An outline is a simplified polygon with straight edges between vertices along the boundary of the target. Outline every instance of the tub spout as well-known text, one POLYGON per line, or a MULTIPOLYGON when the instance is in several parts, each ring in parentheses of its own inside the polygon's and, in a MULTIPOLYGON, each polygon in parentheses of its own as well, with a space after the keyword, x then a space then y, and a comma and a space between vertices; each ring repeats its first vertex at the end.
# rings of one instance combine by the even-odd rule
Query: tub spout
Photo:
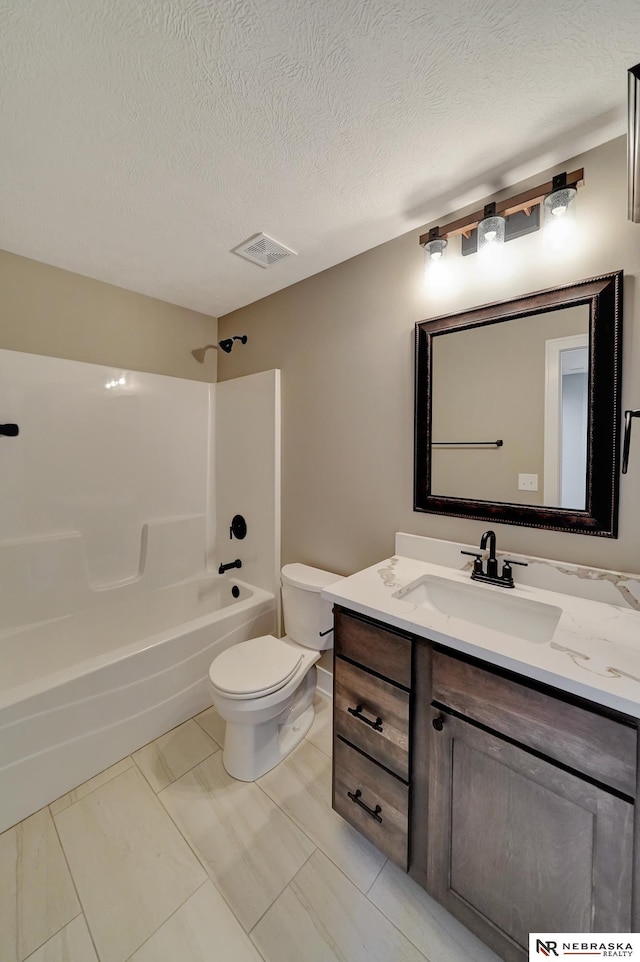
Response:
POLYGON ((226 564, 220 564, 218 571, 219 574, 223 574, 228 570, 236 568, 240 569, 242 567, 242 563, 240 559, 236 559, 236 560, 230 563, 226 564))

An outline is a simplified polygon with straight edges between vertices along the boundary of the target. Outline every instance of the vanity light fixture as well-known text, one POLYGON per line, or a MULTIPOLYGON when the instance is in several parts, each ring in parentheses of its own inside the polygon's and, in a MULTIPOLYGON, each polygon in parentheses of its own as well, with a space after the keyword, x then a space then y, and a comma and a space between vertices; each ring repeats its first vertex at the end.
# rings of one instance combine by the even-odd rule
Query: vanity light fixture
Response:
POLYGON ((572 186, 567 186, 567 172, 555 176, 552 181, 553 187, 552 192, 546 196, 543 202, 543 206, 545 217, 548 215, 558 218, 567 216, 573 208, 574 203, 577 195, 577 189, 572 186))
POLYGON ((504 243, 505 238, 506 220, 504 216, 496 213, 496 203, 491 203, 485 206, 483 219, 479 223, 477 228, 478 234, 478 250, 480 254, 488 248, 495 248, 504 243))
POLYGON ((545 197, 543 204, 544 217, 543 228, 545 243, 556 249, 562 249, 570 243, 575 225, 575 214, 577 191, 576 187, 567 184, 567 176, 565 172, 553 178, 552 184, 553 188, 552 192, 545 197))
POLYGON ((425 255, 428 261, 439 261, 443 255, 448 243, 447 239, 440 237, 439 228, 435 227, 430 230, 428 236, 429 238, 424 245, 425 255))
MULTIPOLYGON (((550 210, 547 221, 560 223, 564 219, 568 225, 573 217, 577 189, 583 184, 584 170, 581 168, 572 172, 560 174, 550 181, 513 196, 489 205, 464 217, 435 228, 420 236, 420 245, 425 249, 428 263, 433 261, 433 253, 443 253, 442 241, 447 242, 454 236, 461 235, 467 240, 472 237, 472 232, 477 229, 479 251, 530 232, 522 229, 522 220, 533 217, 536 208, 544 207, 545 213, 550 210), (439 247, 431 246, 435 240, 439 243, 439 247), (549 205, 544 202, 548 197, 549 205)), ((639 166, 638 192, 636 196, 639 222, 640 218, 640 170, 639 166)), ((638 102, 639 120, 640 125, 640 82, 639 78, 638 102)), ((639 125, 638 143, 640 146, 640 129, 639 125)), ((640 64, 637 72, 640 79, 640 64)), ((640 151, 637 156, 640 162, 640 151)))

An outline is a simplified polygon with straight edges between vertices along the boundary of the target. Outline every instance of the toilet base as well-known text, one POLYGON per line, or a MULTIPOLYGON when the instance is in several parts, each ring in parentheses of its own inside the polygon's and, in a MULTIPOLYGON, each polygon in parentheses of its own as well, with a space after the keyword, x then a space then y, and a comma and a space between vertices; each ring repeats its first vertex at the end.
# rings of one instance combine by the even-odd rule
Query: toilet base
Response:
POLYGON ((274 718, 256 725, 227 721, 223 753, 223 765, 230 776, 243 781, 253 781, 270 771, 292 751, 308 733, 315 716, 313 701, 316 685, 316 669, 314 665, 309 671, 287 708, 274 718))

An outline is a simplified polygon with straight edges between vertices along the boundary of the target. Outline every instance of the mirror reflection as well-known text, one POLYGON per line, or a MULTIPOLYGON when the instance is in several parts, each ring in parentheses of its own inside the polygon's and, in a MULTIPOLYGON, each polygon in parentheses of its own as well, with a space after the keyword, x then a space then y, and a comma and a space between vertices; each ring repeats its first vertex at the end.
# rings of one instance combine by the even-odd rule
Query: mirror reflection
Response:
POLYGON ((623 275, 620 271, 422 321, 416 324, 416 362, 414 440, 414 510, 447 515, 609 537, 617 536, 623 275))
POLYGON ((475 327, 440 332, 433 337, 432 380, 431 491, 434 496, 582 510, 586 509, 589 378, 589 306, 585 303, 475 327))

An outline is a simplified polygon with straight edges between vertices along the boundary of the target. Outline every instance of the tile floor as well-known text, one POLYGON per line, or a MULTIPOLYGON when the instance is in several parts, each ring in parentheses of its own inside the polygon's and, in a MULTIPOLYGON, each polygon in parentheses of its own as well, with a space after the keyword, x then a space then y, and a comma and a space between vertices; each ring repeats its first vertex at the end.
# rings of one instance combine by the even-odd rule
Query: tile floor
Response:
POLYGON ((14 962, 282 962, 498 962, 497 957, 338 816, 330 808, 331 758, 331 703, 317 695, 315 722, 306 739, 282 764, 255 783, 234 782, 222 767, 223 723, 213 708, 196 716, 0 835, 0 961, 14 962))

